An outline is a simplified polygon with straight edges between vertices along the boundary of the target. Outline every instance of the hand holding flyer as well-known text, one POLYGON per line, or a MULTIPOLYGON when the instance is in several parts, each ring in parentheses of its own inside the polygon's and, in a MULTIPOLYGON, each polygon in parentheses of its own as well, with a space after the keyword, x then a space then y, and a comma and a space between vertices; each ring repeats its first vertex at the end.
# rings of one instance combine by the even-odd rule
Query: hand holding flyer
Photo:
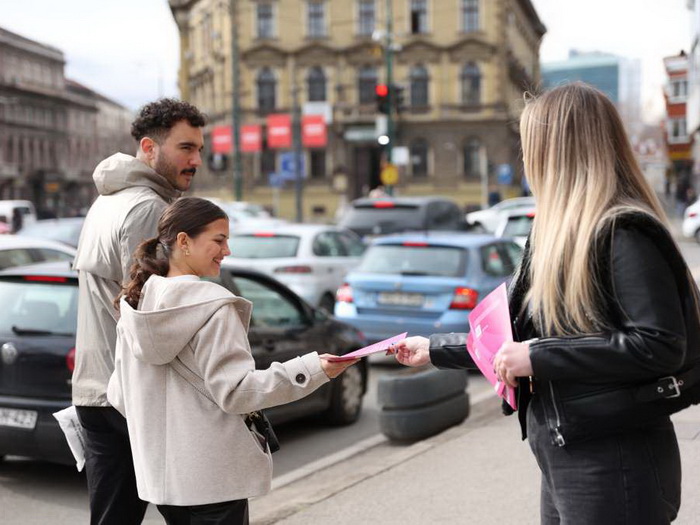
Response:
POLYGON ((494 371, 493 365, 495 356, 503 343, 513 341, 506 286, 502 284, 478 304, 469 315, 470 331, 467 338, 467 349, 474 362, 485 377, 494 387, 497 394, 505 399, 513 409, 517 409, 514 388, 508 387, 499 380, 494 371))
POLYGON ((405 332, 403 333, 354 351, 340 356, 324 357, 330 362, 336 362, 347 361, 370 355, 376 353, 386 351, 391 345, 400 341, 406 338, 408 334, 405 332))

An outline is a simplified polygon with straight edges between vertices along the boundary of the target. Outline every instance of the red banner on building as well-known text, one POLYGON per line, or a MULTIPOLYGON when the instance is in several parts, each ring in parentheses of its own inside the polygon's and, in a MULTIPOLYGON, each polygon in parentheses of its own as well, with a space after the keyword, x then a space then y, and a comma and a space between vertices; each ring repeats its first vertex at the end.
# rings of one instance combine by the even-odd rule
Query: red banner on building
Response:
POLYGON ((301 129, 302 127, 302 144, 304 147, 315 148, 321 148, 327 146, 327 133, 326 126, 323 115, 307 115, 302 118, 301 129))
POLYGON ((267 116, 267 144, 269 148, 291 148, 292 143, 291 122, 291 118, 289 114, 273 114, 267 116))
POLYGON ((241 128, 241 151, 246 153, 259 152, 262 148, 262 130, 260 125, 243 125, 241 128))
POLYGON ((213 153, 226 154, 230 154, 233 150, 232 131, 230 126, 217 126, 212 129, 211 133, 212 151, 213 153))

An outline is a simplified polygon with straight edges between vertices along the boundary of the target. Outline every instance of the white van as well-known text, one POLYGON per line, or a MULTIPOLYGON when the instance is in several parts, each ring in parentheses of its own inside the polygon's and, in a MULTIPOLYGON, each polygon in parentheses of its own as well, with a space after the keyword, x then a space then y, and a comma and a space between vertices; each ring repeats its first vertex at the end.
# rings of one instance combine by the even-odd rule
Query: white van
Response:
POLYGON ((19 210, 23 217, 22 224, 23 227, 36 222, 37 220, 36 210, 32 202, 25 200, 0 200, 0 221, 4 221, 7 225, 11 226, 13 214, 15 209, 19 210))

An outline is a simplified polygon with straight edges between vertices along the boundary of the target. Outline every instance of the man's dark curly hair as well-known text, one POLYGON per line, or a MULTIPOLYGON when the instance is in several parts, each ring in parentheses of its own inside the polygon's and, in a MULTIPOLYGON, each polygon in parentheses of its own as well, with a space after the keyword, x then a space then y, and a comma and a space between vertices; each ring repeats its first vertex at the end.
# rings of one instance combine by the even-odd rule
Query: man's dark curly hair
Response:
POLYGON ((192 127, 204 127, 207 123, 207 117, 195 107, 187 102, 171 98, 163 98, 142 107, 137 118, 133 122, 131 126, 131 134, 137 142, 147 136, 160 144, 166 139, 169 132, 176 123, 185 119, 192 127))

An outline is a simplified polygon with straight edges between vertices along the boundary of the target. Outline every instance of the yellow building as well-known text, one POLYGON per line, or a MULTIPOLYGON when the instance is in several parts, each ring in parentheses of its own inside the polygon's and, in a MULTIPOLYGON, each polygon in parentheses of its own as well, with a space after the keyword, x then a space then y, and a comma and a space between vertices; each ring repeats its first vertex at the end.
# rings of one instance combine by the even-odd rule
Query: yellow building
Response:
MULTIPOLYGON (((387 5, 391 8, 393 84, 403 88, 404 109, 394 116, 396 134, 393 146, 401 163, 398 194, 449 194, 462 204, 479 203, 481 174, 485 169, 492 183, 510 167, 516 185, 520 175, 517 126, 524 91, 539 86, 539 46, 545 30, 530 0, 231 0, 168 0, 181 35, 181 64, 179 80, 181 95, 211 116, 212 126, 232 124, 232 70, 231 9, 235 10, 238 34, 241 123, 262 125, 265 138, 265 117, 271 113, 292 113, 295 89, 302 113, 320 113, 326 116, 328 141, 326 148, 305 149, 305 212, 321 205, 331 215, 340 196, 351 198, 363 195, 378 184, 382 149, 377 140, 381 127, 374 86, 387 82, 387 5)), ((267 174, 279 171, 282 150, 268 149, 263 139, 263 151, 244 155, 244 199, 272 204, 267 174)), ((227 169, 218 173, 204 168, 197 190, 231 196, 233 185, 230 161, 227 169)), ((281 190, 282 214, 290 215, 286 199, 294 187, 281 190)))

